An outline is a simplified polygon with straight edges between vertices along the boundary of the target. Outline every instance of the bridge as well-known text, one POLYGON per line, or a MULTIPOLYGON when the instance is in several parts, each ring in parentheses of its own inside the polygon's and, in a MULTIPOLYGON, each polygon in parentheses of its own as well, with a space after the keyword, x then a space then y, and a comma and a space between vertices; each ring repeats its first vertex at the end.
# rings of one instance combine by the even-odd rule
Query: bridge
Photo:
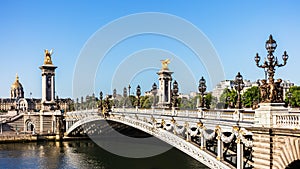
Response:
MULTIPOLYGON (((100 92, 99 108, 95 109, 78 110, 70 112, 62 112, 55 100, 55 83, 54 79, 56 66, 53 65, 51 58, 52 52, 45 49, 44 63, 40 68, 42 72, 42 91, 41 108, 39 112, 28 111, 24 108, 12 113, 0 116, 1 134, 3 129, 36 136, 54 136, 59 139, 80 135, 87 135, 96 134, 103 131, 108 132, 112 131, 107 127, 112 123, 116 130, 129 132, 133 129, 152 136, 176 148, 207 166, 211 168, 229 169, 234 168, 240 169, 244 168, 267 168, 276 169, 300 167, 300 111, 295 111, 284 105, 284 93, 281 79, 274 80, 275 68, 284 66, 287 62, 288 56, 285 51, 282 57, 284 64, 279 64, 273 53, 277 45, 271 34, 265 45, 268 52, 266 60, 260 65, 260 57, 257 53, 255 58, 256 64, 259 68, 264 68, 268 74, 268 83, 265 78, 258 83, 258 102, 255 110, 243 108, 241 102, 241 93, 244 87, 243 77, 240 73, 236 76, 232 87, 237 94, 235 109, 206 109, 204 99, 206 88, 205 80, 202 76, 199 82, 199 97, 201 101, 199 108, 195 110, 179 110, 178 91, 178 84, 175 80, 172 86, 172 72, 168 69, 169 59, 162 61, 162 68, 158 73, 159 87, 154 82, 152 89, 153 104, 152 109, 140 109, 140 97, 141 93, 140 86, 137 87, 136 96, 136 108, 120 108, 112 107, 109 97, 102 101, 102 92, 100 92), (99 122, 107 121, 109 125, 100 126, 99 122), (158 101, 154 100, 158 97, 158 101)), ((128 98, 125 89, 123 93, 124 103, 128 98)))
POLYGON ((65 135, 88 134, 96 131, 91 127, 81 127, 92 122, 106 120, 127 125, 149 134, 173 146, 202 163, 211 168, 261 168, 270 167, 270 162, 273 168, 284 168, 296 161, 300 159, 299 139, 300 119, 300 114, 296 113, 281 114, 277 114, 273 116, 274 122, 272 128, 267 128, 255 127, 255 111, 251 110, 237 109, 211 110, 198 109, 194 111, 155 109, 113 108, 111 112, 105 117, 97 109, 91 110, 82 110, 65 113, 66 130, 65 135))

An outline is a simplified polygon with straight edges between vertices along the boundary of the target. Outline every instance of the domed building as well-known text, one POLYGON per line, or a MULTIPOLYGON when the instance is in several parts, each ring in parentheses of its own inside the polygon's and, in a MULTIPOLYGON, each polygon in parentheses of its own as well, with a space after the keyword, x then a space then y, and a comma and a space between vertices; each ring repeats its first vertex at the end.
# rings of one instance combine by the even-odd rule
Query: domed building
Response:
POLYGON ((20 83, 18 74, 16 74, 15 80, 10 88, 10 98, 0 98, 0 112, 9 112, 7 113, 13 112, 17 114, 27 112, 40 112, 40 110, 44 110, 45 106, 51 108, 56 106, 56 108, 65 111, 70 111, 74 110, 74 103, 72 99, 68 98, 62 99, 57 96, 55 97, 54 69, 56 68, 51 61, 51 57, 52 51, 45 50, 45 57, 44 64, 40 68, 45 71, 42 75, 42 89, 45 89, 42 93, 42 98, 31 98, 32 93, 30 91, 30 98, 25 98, 24 89, 21 83, 20 83), (52 74, 49 74, 49 69, 52 74))
POLYGON ((17 74, 16 77, 15 81, 11 86, 11 91, 10 93, 11 99, 15 99, 24 98, 24 92, 22 84, 19 82, 19 78, 17 74))

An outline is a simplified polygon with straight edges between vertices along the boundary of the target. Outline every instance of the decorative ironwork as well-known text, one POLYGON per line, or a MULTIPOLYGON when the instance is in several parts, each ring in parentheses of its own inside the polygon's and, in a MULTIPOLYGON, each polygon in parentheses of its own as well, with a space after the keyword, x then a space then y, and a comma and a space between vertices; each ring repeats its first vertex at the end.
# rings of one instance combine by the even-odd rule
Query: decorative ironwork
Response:
POLYGON ((99 103, 99 107, 101 113, 103 109, 102 99, 103 101, 103 95, 102 91, 100 91, 99 96, 100 102, 99 103))
POLYGON ((129 83, 128 88, 128 95, 130 98, 130 91, 131 87, 129 83))
POLYGON ((138 85, 136 89, 137 101, 137 105, 135 106, 139 107, 140 105, 140 101, 141 89, 139 85, 138 85))
POLYGON ((260 60, 260 56, 256 52, 255 60, 257 67, 262 68, 268 73, 268 83, 266 79, 262 80, 261 81, 260 90, 261 102, 271 103, 278 102, 283 102, 283 89, 280 85, 282 81, 283 80, 279 79, 275 82, 274 77, 275 71, 275 67, 281 67, 286 65, 288 58, 287 52, 285 50, 283 55, 282 56, 283 64, 279 63, 277 58, 273 54, 277 46, 276 42, 273 38, 271 34, 266 42, 265 47, 268 53, 267 58, 265 58, 265 60, 263 64, 259 64, 260 60))
POLYGON ((175 80, 173 84, 172 97, 172 107, 174 108, 178 108, 178 84, 176 80, 175 80))
POLYGON ((198 89, 200 93, 201 97, 200 106, 202 108, 204 108, 205 104, 204 95, 205 92, 207 87, 206 86, 206 81, 203 77, 202 75, 202 77, 199 81, 199 84, 198 89))
POLYGON ((104 117, 108 117, 109 116, 109 112, 111 112, 111 106, 110 99, 112 96, 113 95, 108 95, 105 97, 103 109, 102 114, 103 112, 104 117))
POLYGON ((152 86, 153 102, 153 103, 152 107, 155 108, 156 104, 156 98, 157 90, 157 86, 155 82, 152 86))
POLYGON ((242 105, 241 107, 241 96, 240 92, 243 90, 244 86, 243 77, 240 73, 239 71, 236 77, 235 76, 234 87, 238 94, 237 105, 235 106, 239 108, 237 109, 241 109, 242 105))
POLYGON ((113 91, 113 99, 116 99, 117 94, 117 90, 115 88, 113 91))

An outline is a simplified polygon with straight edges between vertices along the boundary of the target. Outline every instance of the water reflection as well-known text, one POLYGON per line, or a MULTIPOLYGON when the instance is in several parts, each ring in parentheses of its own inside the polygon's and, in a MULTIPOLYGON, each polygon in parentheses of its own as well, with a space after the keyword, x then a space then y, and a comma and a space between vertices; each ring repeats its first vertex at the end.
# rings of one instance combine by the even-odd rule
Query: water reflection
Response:
POLYGON ((174 148, 160 155, 148 158, 140 159, 136 159, 120 157, 105 151, 89 140, 85 140, 83 141, 57 142, 22 143, 6 144, 0 144, 0 168, 9 168, 13 169, 20 168, 45 168, 49 169, 64 168, 77 168, 88 169, 92 168, 105 169, 182 169, 207 168, 200 163, 174 148))

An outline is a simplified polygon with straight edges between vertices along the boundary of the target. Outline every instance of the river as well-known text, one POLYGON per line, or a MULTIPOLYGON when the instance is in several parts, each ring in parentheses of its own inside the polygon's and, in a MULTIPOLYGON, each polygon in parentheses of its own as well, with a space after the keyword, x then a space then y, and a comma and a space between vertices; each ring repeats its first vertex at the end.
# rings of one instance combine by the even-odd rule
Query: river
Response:
POLYGON ((27 169, 37 168, 54 169, 58 168, 71 169, 90 169, 94 168, 103 169, 197 169, 202 169, 207 167, 185 154, 175 148, 173 148, 162 154, 152 157, 140 159, 138 158, 128 158, 117 156, 106 151, 90 140, 82 140, 78 141, 54 142, 47 141, 43 142, 19 143, 0 144, 0 168, 7 169, 29 168, 27 169))

